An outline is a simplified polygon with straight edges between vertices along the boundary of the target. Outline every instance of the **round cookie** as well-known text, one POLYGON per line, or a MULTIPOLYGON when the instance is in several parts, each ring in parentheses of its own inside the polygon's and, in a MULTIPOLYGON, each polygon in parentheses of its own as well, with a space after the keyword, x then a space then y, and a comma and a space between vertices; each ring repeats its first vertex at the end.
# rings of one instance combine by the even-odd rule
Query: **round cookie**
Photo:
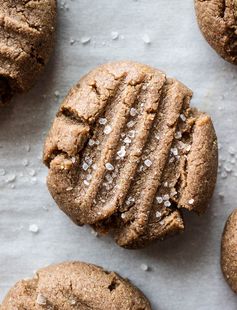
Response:
POLYGON ((208 42, 216 51, 220 55, 226 60, 234 64, 237 64, 237 1, 235 0, 211 0, 207 1, 199 0, 195 0, 195 6, 198 23, 201 30, 204 36, 208 42))
POLYGON ((223 232, 221 250, 221 265, 224 276, 229 285, 236 294, 237 292, 237 209, 235 209, 229 217, 227 221, 223 232))
POLYGON ((19 309, 25 309, 29 310, 42 309, 55 309, 66 310, 75 309, 86 310, 90 309, 101 310, 107 309, 116 310, 151 310, 149 302, 141 292, 127 280, 122 278, 114 272, 108 272, 97 266, 79 262, 67 262, 47 267, 38 271, 33 279, 19 281, 9 292, 5 298, 0 310, 19 309))
POLYGON ((183 231, 184 225, 181 208, 200 213, 204 212, 213 192, 216 180, 217 168, 217 140, 210 116, 189 107, 192 92, 177 80, 168 78, 160 71, 145 65, 132 62, 116 62, 100 66, 81 79, 77 85, 73 87, 62 104, 45 143, 44 154, 44 163, 49 167, 48 188, 60 208, 78 225, 90 224, 100 233, 111 231, 117 243, 122 247, 131 248, 143 247, 147 242, 183 231))
POLYGON ((53 37, 55 32, 56 14, 56 0, 40 0, 36 1, 20 0, 0 0, 0 38, 1 42, 0 47, 0 105, 8 102, 12 95, 17 92, 23 92, 29 90, 35 82, 48 60, 53 46, 53 37))

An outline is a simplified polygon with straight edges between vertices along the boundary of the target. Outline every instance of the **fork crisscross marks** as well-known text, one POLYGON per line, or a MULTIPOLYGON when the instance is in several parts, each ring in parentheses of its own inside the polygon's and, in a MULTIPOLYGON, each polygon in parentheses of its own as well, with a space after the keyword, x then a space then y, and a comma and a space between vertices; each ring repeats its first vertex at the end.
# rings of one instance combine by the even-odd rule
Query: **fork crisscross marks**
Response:
POLYGON ((153 127, 150 132, 150 135, 143 153, 142 160, 140 163, 140 167, 137 173, 132 187, 129 192, 129 196, 134 198, 134 203, 131 204, 131 207, 124 206, 122 219, 123 223, 118 227, 120 227, 116 235, 116 239, 119 244, 123 246, 129 246, 130 243, 136 242, 137 238, 146 232, 147 227, 150 214, 157 190, 161 184, 162 178, 166 164, 169 158, 171 148, 176 130, 178 119, 184 103, 184 99, 188 94, 191 98, 191 92, 180 83, 169 79, 163 90, 162 101, 156 114, 156 119, 153 127), (149 160, 149 164, 147 164, 147 160, 149 160))
MULTIPOLYGON (((86 223, 92 223, 107 218, 117 210, 118 206, 117 197, 114 201, 114 197, 121 196, 120 180, 124 175, 120 179, 119 174, 120 169, 129 161, 133 168, 137 164, 137 159, 133 150, 131 150, 131 157, 129 154, 129 146, 127 146, 127 152, 126 156, 118 156, 121 146, 121 134, 128 129, 130 116, 132 109, 138 108, 141 104, 140 100, 144 96, 146 83, 153 86, 154 90, 154 97, 144 101, 144 110, 153 109, 154 101, 158 105, 159 92, 164 82, 164 78, 161 74, 156 77, 156 84, 154 84, 155 79, 148 76, 144 76, 136 82, 129 83, 130 76, 126 78, 123 85, 112 102, 108 106, 103 115, 103 118, 99 118, 99 126, 94 130, 95 134, 90 140, 82 155, 82 170, 79 176, 79 181, 77 187, 78 192, 76 201, 82 210, 83 208, 87 214, 86 223), (113 184, 110 191, 108 187, 108 172, 112 171, 116 175, 111 176, 113 184), (88 171, 88 166, 92 166, 92 172, 88 171), (88 214, 88 208, 90 211, 88 214), (115 192, 112 190, 114 188, 115 192)), ((149 132, 149 122, 144 123, 145 118, 142 116, 133 117, 134 127, 136 122, 144 127, 143 131, 149 132)), ((139 146, 139 153, 143 145, 137 145, 135 137, 132 146, 139 146)))

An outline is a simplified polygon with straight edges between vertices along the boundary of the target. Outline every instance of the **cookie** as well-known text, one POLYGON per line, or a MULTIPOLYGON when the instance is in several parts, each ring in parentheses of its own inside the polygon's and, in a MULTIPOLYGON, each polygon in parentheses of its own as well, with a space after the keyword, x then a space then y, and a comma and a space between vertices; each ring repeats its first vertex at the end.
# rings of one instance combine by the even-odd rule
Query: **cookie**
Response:
POLYGON ((38 271, 33 279, 19 281, 9 292, 5 298, 0 310, 19 309, 25 309, 29 310, 42 309, 55 309, 66 310, 75 309, 86 310, 90 309, 101 310, 109 309, 114 310, 151 310, 149 302, 141 292, 127 280, 122 278, 114 272, 109 272, 104 270, 100 267, 94 265, 78 262, 67 262, 47 267, 38 271))
POLYGON ((59 207, 78 225, 91 224, 100 234, 111 231, 117 243, 122 247, 131 248, 143 247, 147 242, 183 231, 184 225, 181 208, 200 213, 204 212, 214 189, 217 171, 217 140, 210 116, 188 106, 193 93, 177 80, 166 77, 164 73, 148 66, 132 62, 114 62, 97 68, 81 79, 77 85, 73 87, 62 104, 46 140, 44 151, 44 163, 49 167, 48 188, 59 207))
POLYGON ((32 87, 48 60, 53 46, 53 38, 55 30, 56 14, 56 0, 41 0, 37 1, 19 0, 0 0, 0 38, 1 42, 0 47, 0 104, 8 102, 12 95, 17 92, 23 92, 28 90, 32 87))
POLYGON ((211 0, 207 1, 199 0, 195 0, 195 6, 198 23, 201 31, 208 42, 216 51, 216 52, 226 60, 234 64, 237 64, 237 4, 236 0, 211 0))
POLYGON ((237 293, 237 250, 236 252, 237 246, 237 209, 235 209, 229 217, 226 223, 223 234, 222 238, 221 253, 221 265, 224 276, 227 282, 234 292, 237 293))

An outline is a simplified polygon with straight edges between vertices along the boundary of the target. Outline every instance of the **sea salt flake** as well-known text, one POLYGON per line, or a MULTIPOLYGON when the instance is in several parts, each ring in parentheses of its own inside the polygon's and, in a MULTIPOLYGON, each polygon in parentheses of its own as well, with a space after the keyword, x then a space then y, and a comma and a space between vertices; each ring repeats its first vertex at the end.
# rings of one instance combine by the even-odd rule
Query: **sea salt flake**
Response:
POLYGON ((117 31, 113 31, 112 30, 111 35, 112 40, 117 40, 119 37, 119 33, 117 31))
POLYGON ((156 201, 159 203, 157 204, 161 204, 163 202, 163 198, 161 196, 157 196, 156 199, 156 201))
POLYGON ((225 164, 224 162, 224 170, 227 172, 231 172, 232 171, 232 167, 230 163, 226 162, 225 164))
POLYGON ((182 137, 182 133, 179 131, 175 133, 175 139, 181 139, 182 137))
POLYGON ((184 114, 180 114, 180 118, 184 123, 186 120, 186 116, 184 114))
POLYGON ((147 158, 144 162, 144 164, 148 167, 150 167, 152 165, 152 161, 148 159, 147 158))
POLYGON ((190 199, 188 202, 188 204, 192 205, 194 203, 194 199, 190 199))
POLYGON ((83 36, 85 37, 82 37, 80 41, 83 45, 87 44, 91 41, 91 37, 87 36, 83 36))
POLYGON ((140 268, 144 271, 148 271, 149 269, 148 265, 147 265, 143 263, 143 264, 140 265, 140 268))
POLYGON ((2 176, 6 175, 6 173, 5 169, 1 168, 0 169, 0 176, 2 176))
POLYGON ((106 169, 110 171, 114 170, 114 166, 110 163, 106 163, 105 165, 106 169))
POLYGON ((39 231, 39 227, 35 224, 30 224, 29 227, 29 231, 33 233, 38 233, 39 231))
POLYGON ((178 154, 178 149, 176 148, 171 148, 171 153, 175 156, 179 155, 178 154))
POLYGON ((29 165, 29 160, 27 159, 23 159, 22 162, 23 166, 25 166, 25 167, 29 165))
POLYGON ((136 131, 134 130, 130 130, 127 135, 128 135, 129 138, 134 138, 136 133, 136 131))
POLYGON ((149 44, 151 44, 151 41, 149 36, 147 35, 149 34, 144 34, 142 37, 142 41, 143 39, 144 43, 149 44))
POLYGON ((86 186, 89 186, 89 182, 86 180, 83 181, 86 186))
POLYGON ((164 204, 165 207, 170 207, 171 205, 170 201, 165 201, 164 204))
POLYGON ((168 194, 164 194, 166 195, 163 195, 163 199, 164 201, 168 201, 170 197, 168 194))
POLYGON ((88 144, 89 146, 93 146, 95 143, 96 142, 92 139, 89 139, 88 144))
POLYGON ((124 158, 126 154, 126 151, 124 146, 120 147, 122 148, 117 152, 117 154, 120 158, 124 158))
POLYGON ((136 116, 137 112, 138 111, 134 108, 131 108, 130 110, 130 114, 132 117, 136 116))
POLYGON ((46 305, 47 303, 47 299, 40 293, 37 295, 36 302, 38 305, 46 305))
POLYGON ((185 148, 188 153, 191 149, 191 145, 187 145, 185 148))
POLYGON ((127 123, 127 127, 130 128, 134 126, 135 124, 135 122, 134 121, 130 121, 127 123))
POLYGON ((127 136, 124 140, 125 145, 126 144, 130 144, 132 142, 130 138, 128 137, 127 136))
POLYGON ((88 171, 86 170, 90 167, 89 166, 85 161, 82 165, 82 169, 85 171, 88 171))
POLYGON ((159 218, 161 217, 162 213, 158 211, 156 211, 156 217, 159 218))
POLYGON ((99 124, 101 125, 105 125, 107 123, 107 119, 105 118, 99 118, 99 124))
POLYGON ((104 132, 106 135, 111 133, 112 130, 111 126, 107 125, 106 125, 104 129, 104 132))
POLYGON ((88 174, 86 178, 88 182, 89 181, 92 179, 92 175, 90 174, 88 174))
POLYGON ((126 216, 123 212, 121 215, 121 219, 122 217, 124 219, 126 216))

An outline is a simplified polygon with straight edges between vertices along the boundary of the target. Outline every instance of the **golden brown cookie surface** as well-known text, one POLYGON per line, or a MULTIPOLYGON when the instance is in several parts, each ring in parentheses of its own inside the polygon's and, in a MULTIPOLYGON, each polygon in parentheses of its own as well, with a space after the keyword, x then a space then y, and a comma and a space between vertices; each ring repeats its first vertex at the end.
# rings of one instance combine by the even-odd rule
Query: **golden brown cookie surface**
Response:
POLYGON ((197 19, 201 30, 204 36, 208 42, 216 51, 219 54, 226 60, 232 63, 237 64, 237 0, 211 0, 207 1, 199 0, 195 0, 195 4, 197 19))
POLYGON ((221 255, 221 264, 222 270, 226 280, 234 292, 237 293, 237 209, 232 212, 232 213, 229 217, 226 223, 222 238, 221 255))
POLYGON ((13 93, 27 91, 35 82, 48 60, 53 46, 53 36, 55 31, 56 15, 56 0, 40 0, 36 1, 20 0, 0 0, 0 103, 6 103, 13 93))
POLYGON ((150 304, 144 295, 134 286, 127 280, 125 280, 115 273, 106 271, 99 267, 94 265, 78 262, 68 262, 47 267, 38 271, 33 279, 20 281, 11 289, 5 298, 0 310, 5 310, 16 309, 21 310, 25 309, 30 310, 51 309, 69 310, 73 309, 82 310, 103 310, 107 309, 116 310, 151 310, 150 304))
POLYGON ((99 232, 111 231, 120 246, 131 248, 141 247, 148 242, 182 231, 184 227, 181 210, 183 208, 201 213, 205 210, 213 191, 216 179, 217 165, 217 141, 210 117, 189 107, 192 92, 177 80, 167 78, 164 73, 147 66, 131 62, 118 62, 102 66, 94 70, 84 77, 69 93, 62 105, 53 124, 45 144, 44 155, 44 162, 49 166, 48 187, 53 197, 61 209, 78 225, 91 224, 99 232))

